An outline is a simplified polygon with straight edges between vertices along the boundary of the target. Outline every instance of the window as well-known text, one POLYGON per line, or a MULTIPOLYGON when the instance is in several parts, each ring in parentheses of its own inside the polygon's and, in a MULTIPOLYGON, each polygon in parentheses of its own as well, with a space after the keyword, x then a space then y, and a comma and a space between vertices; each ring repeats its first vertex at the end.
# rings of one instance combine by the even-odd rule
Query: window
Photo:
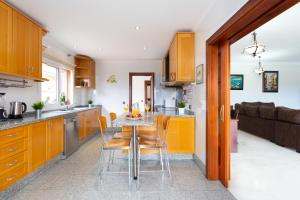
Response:
POLYGON ((73 71, 55 66, 55 65, 51 66, 45 63, 43 63, 42 68, 42 73, 43 77, 49 80, 42 83, 41 90, 42 95, 41 96, 42 101, 46 101, 49 104, 58 104, 60 98, 63 94, 65 96, 65 100, 70 104, 74 103, 73 102, 73 92, 71 88, 73 88, 73 85, 71 81, 71 78, 73 71))
POLYGON ((48 65, 44 63, 43 62, 42 69, 42 76, 47 79, 49 80, 42 83, 41 91, 42 95, 42 101, 45 101, 50 104, 54 104, 58 102, 58 69, 54 67, 48 65))

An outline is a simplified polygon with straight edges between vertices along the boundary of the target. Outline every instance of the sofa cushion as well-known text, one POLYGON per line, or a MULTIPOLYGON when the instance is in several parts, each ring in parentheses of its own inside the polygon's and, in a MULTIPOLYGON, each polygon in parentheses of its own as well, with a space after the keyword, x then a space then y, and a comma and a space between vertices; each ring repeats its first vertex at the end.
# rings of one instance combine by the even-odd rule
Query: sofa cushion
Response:
POLYGON ((277 115, 278 120, 292 123, 299 124, 300 124, 300 110, 297 110, 284 107, 278 107, 277 109, 278 117, 277 115))
POLYGON ((245 106, 249 106, 247 105, 254 106, 258 106, 262 103, 260 102, 242 102, 241 104, 245 106))
POLYGON ((260 102, 260 106, 269 107, 275 108, 275 104, 272 102, 268 103, 262 102, 260 102))
POLYGON ((260 118, 272 120, 276 119, 276 108, 274 108, 270 106, 260 106, 259 109, 259 114, 260 118))
POLYGON ((235 110, 240 112, 237 113, 241 114, 245 114, 244 107, 242 104, 236 103, 235 106, 235 110))
POLYGON ((247 105, 262 106, 275 107, 275 104, 272 102, 242 102, 242 105, 247 105))
POLYGON ((254 117, 259 117, 259 106, 251 105, 245 105, 244 107, 245 113, 247 116, 254 117))

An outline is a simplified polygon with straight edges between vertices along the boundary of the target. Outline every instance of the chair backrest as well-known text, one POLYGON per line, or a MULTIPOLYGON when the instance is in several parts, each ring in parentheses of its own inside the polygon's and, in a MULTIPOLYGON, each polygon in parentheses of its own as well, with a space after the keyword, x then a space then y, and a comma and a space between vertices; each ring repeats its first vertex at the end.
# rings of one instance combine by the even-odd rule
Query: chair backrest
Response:
POLYGON ((103 131, 107 129, 107 120, 105 116, 101 116, 101 125, 103 129, 103 131))
POLYGON ((156 125, 156 129, 158 134, 158 138, 159 137, 162 144, 165 144, 166 137, 166 133, 164 129, 164 119, 163 115, 160 115, 155 118, 156 125))
POLYGON ((129 126, 122 126, 122 132, 131 132, 132 130, 133 129, 129 126))
POLYGON ((102 126, 102 120, 103 116, 99 115, 98 116, 98 122, 99 130, 102 142, 103 144, 105 142, 104 137, 104 133, 103 135, 104 131, 104 130, 102 126))
POLYGON ((112 112, 109 113, 110 117, 111 122, 112 121, 116 119, 117 117, 116 113, 112 112))

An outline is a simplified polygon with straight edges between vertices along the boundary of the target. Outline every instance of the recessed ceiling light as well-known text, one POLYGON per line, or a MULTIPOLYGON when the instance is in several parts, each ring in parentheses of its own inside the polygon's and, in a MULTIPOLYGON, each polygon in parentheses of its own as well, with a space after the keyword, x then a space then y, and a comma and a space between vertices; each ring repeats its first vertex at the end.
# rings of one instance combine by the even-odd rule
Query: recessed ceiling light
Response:
POLYGON ((135 28, 136 30, 140 30, 140 26, 136 26, 135 28))
POLYGON ((145 45, 143 48, 144 51, 148 49, 147 48, 145 45))
POLYGON ((102 48, 98 48, 99 51, 102 51, 102 48))

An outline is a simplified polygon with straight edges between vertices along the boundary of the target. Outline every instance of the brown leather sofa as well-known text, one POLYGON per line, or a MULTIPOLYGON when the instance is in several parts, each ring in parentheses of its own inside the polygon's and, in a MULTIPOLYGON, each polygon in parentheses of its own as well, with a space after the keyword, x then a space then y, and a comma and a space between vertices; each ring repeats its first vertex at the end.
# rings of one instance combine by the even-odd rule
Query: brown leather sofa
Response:
POLYGON ((235 104, 235 112, 238 113, 238 117, 239 121, 238 126, 239 129, 252 134, 269 140, 279 145, 294 149, 300 152, 300 110, 297 110, 284 107, 275 107, 275 103, 251 102, 243 102, 240 104, 235 104))

